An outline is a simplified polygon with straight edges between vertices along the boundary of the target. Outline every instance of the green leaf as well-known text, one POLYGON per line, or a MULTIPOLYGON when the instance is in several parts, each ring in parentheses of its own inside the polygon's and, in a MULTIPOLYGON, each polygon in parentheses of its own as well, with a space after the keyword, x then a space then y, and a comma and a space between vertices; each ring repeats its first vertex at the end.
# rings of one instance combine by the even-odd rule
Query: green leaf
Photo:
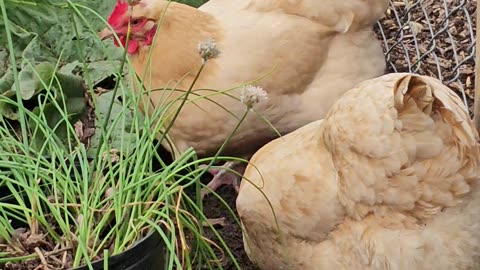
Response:
POLYGON ((33 71, 32 67, 30 65, 26 65, 19 73, 19 77, 20 81, 15 82, 13 87, 11 88, 16 89, 16 83, 20 84, 20 88, 22 99, 27 100, 31 98, 35 93, 38 84, 38 80, 36 76, 33 71))
POLYGON ((14 75, 12 70, 11 69, 7 71, 7 73, 3 75, 0 79, 0 94, 5 92, 11 90, 14 83, 14 75))
MULTIPOLYGON (((52 128, 58 125, 59 122, 64 122, 59 126, 61 131, 65 132, 66 125, 64 117, 57 107, 52 103, 48 103, 43 108, 37 107, 32 111, 37 115, 44 114, 48 124, 52 128)), ((66 120, 69 120, 70 124, 78 120, 80 114, 84 112, 86 102, 84 98, 73 98, 66 101, 66 105, 68 117, 66 120)))
POLYGON ((70 63, 68 63, 60 68, 59 71, 60 72, 66 74, 77 74, 80 70, 81 66, 82 68, 82 63, 81 63, 78 61, 74 61, 70 63))
POLYGON ((85 98, 85 88, 84 86, 82 77, 71 74, 66 74, 58 72, 56 74, 56 78, 57 78, 60 85, 58 86, 64 96, 68 99, 75 97, 85 98))
MULTIPOLYGON (((111 76, 116 72, 118 71, 118 67, 120 66, 121 62, 119 61, 97 61, 99 62, 90 63, 87 68, 85 72, 89 74, 91 80, 92 80, 93 85, 95 85, 107 78, 111 76)), ((127 66, 125 66, 124 73, 128 72, 127 71, 127 66)))
POLYGON ((8 52, 0 47, 0 77, 2 77, 7 73, 8 67, 8 52))
MULTIPOLYGON (((124 105, 119 101, 117 96, 115 98, 110 118, 107 124, 106 130, 109 130, 115 123, 111 136, 108 137, 108 143, 111 148, 119 149, 122 144, 122 139, 127 142, 130 141, 130 143, 134 145, 136 141, 136 135, 129 132, 133 122, 133 111, 129 108, 124 108, 124 105)), ((92 147, 88 150, 88 154, 91 156, 95 155, 97 150, 100 146, 100 142, 102 135, 102 129, 101 127, 108 112, 113 95, 113 91, 111 91, 103 94, 98 97, 98 106, 96 109, 96 117, 101 120, 96 122, 96 130, 94 135, 91 140, 92 147)))
MULTIPOLYGON (((77 7, 89 25, 88 27, 84 22, 64 0, 51 0, 39 1, 29 0, 20 2, 12 1, 6 1, 7 13, 10 20, 10 27, 15 47, 16 56, 19 62, 29 60, 34 64, 45 61, 55 63, 61 58, 60 66, 77 61, 82 64, 77 67, 83 68, 83 61, 88 63, 109 60, 119 60, 122 56, 122 50, 109 43, 101 42, 97 36, 97 31, 105 27, 100 18, 83 8, 77 7)), ((102 14, 105 19, 117 1, 113 0, 99 1, 95 2, 84 0, 82 1, 74 1, 75 4, 83 4, 102 14)), ((2 45, 6 43, 5 27, 0 27, 0 52, 4 50, 2 45)))
MULTIPOLYGON (((34 108, 34 113, 38 114, 43 113, 49 126, 53 128, 60 122, 62 122, 56 131, 57 135, 61 138, 65 138, 67 133, 66 128, 67 128, 65 120, 69 120, 69 123, 72 124, 78 120, 80 114, 84 112, 86 105, 85 90, 82 78, 72 74, 64 74, 56 71, 55 76, 56 76, 54 86, 57 86, 50 90, 59 89, 54 92, 59 94, 56 98, 55 102, 62 108, 62 112, 56 107, 52 101, 46 104, 43 110, 39 107, 34 108), (62 113, 63 109, 67 114, 69 118, 65 119, 62 113), (65 107, 63 107, 64 102, 65 100, 65 107)), ((49 68, 52 73, 54 67, 49 63, 47 63, 41 67, 46 67, 41 70, 42 76, 49 76, 47 75, 42 73, 48 70, 49 68)), ((35 125, 35 123, 31 123, 31 125, 35 125)))
POLYGON ((13 104, 11 102, 15 96, 15 91, 11 90, 7 90, 9 91, 4 92, 2 96, 0 98, 0 114, 9 119, 14 120, 18 120, 19 118, 18 108, 13 104))
MULTIPOLYGON (((86 98, 75 97, 67 100, 65 106, 68 117, 66 118, 53 102, 46 104, 42 107, 36 107, 33 111, 33 113, 39 116, 42 115, 45 117, 47 125, 54 130, 55 134, 62 140, 66 141, 67 137, 67 125, 71 125, 80 119, 81 114, 85 111, 86 105, 86 98)), ((34 140, 34 144, 40 146, 45 139, 45 135, 38 131, 34 140)), ((34 120, 30 118, 29 124, 32 129, 35 129, 38 123, 34 120)), ((58 104, 62 104, 61 100, 57 100, 58 104)))
POLYGON ((83 113, 86 107, 86 99, 83 97, 76 97, 72 98, 69 98, 66 103, 68 113, 71 121, 69 122, 73 123, 75 122, 79 119, 79 115, 83 113))
POLYGON ((177 2, 189 5, 194 7, 198 7, 202 5, 207 2, 209 1, 207 0, 176 0, 176 2, 177 2))
POLYGON ((26 59, 25 63, 22 69, 19 73, 19 77, 20 81, 13 84, 11 89, 16 89, 15 84, 19 83, 22 99, 27 100, 31 99, 32 97, 40 91, 45 89, 41 83, 42 80, 44 84, 49 84, 54 72, 54 68, 53 64, 46 62, 39 63, 34 69, 31 62, 30 64, 26 59))
MULTIPOLYGON (((107 18, 116 3, 116 0, 95 1, 87 0, 80 0, 72 1, 74 8, 64 0, 5 0, 6 7, 14 46, 14 52, 19 73, 19 82, 12 82, 13 76, 12 68, 8 60, 8 52, 6 48, 6 31, 0 17, 0 94, 3 98, 15 100, 15 88, 18 84, 23 99, 36 101, 39 97, 44 98, 45 91, 50 91, 59 102, 62 96, 69 107, 68 112, 72 117, 79 111, 85 109, 84 97, 85 93, 85 80, 90 87, 96 85, 118 71, 123 54, 123 50, 114 46, 112 42, 104 42, 99 40, 97 33, 107 25, 93 12, 98 12, 103 19, 107 18), (83 5, 95 11, 92 12, 77 5, 83 5)), ((44 113, 50 125, 58 123, 60 114, 52 103, 44 104, 43 110, 28 101, 28 106, 36 113, 44 113)), ((0 102, 0 114, 12 119, 18 119, 17 108, 6 102, 0 102)), ((129 71, 125 66, 124 74, 129 71)), ((108 104, 110 101, 102 100, 108 104)))

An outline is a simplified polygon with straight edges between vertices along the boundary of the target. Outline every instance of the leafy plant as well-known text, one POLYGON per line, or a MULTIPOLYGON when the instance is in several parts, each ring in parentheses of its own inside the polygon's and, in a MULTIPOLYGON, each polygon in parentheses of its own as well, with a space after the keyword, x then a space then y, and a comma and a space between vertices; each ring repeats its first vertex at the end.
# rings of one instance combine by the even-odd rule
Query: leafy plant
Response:
MULTIPOLYGON (((85 109, 86 104, 83 78, 91 88, 116 72, 115 67, 119 65, 122 53, 114 47, 104 50, 105 45, 96 38, 95 29, 81 22, 87 20, 100 24, 101 20, 91 12, 77 17, 80 7, 60 1, 11 1, 7 0, 4 4, 6 13, 0 17, 0 63, 4 63, 0 66, 0 95, 14 100, 18 89, 27 108, 38 113, 41 100, 47 93, 59 98, 63 94, 71 123, 77 121, 85 109), (8 30, 12 39, 13 50, 7 50, 6 18, 8 18, 8 30), (18 82, 14 77, 14 65, 18 75, 18 82), (13 52, 13 57, 9 56, 9 52, 13 52), (46 93, 47 88, 53 92, 46 93), (15 58, 15 63, 10 62, 15 58)), ((7 102, 1 102, 0 107, 0 115, 13 120, 19 120, 18 109, 7 102)), ((60 118, 59 110, 51 104, 45 107, 45 112, 51 126, 56 126, 60 118)), ((106 13, 115 1, 102 1, 95 7, 106 13)), ((54 130, 65 139, 65 123, 54 130)))
POLYGON ((178 0, 177 2, 183 3, 194 7, 198 7, 207 2, 209 1, 207 0, 178 0))

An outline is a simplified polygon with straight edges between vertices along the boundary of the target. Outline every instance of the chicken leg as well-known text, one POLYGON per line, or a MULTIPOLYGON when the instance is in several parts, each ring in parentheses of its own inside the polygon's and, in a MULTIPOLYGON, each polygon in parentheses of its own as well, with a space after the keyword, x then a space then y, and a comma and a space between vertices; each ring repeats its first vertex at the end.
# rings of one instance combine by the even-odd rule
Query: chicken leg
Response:
MULTIPOLYGON (((222 185, 232 185, 235 189, 238 194, 241 179, 247 165, 248 164, 240 161, 228 161, 220 168, 212 168, 208 169, 208 172, 213 175, 213 179, 207 184, 207 187, 214 191, 222 185), (236 171, 232 172, 231 170, 236 171)), ((210 193, 210 190, 204 187, 201 192, 202 200, 206 194, 210 193)), ((206 165, 201 165, 198 167, 204 168, 209 167, 206 165)))

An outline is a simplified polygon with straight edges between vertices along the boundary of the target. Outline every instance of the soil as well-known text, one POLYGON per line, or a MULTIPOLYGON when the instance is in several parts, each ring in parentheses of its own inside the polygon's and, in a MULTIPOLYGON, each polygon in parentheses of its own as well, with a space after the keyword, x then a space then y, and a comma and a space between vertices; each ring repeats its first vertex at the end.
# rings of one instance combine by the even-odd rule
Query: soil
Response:
MULTIPOLYGON (((224 217, 225 219, 225 224, 216 228, 217 231, 229 247, 241 268, 245 270, 255 270, 259 269, 249 260, 244 250, 241 230, 228 210, 214 195, 207 195, 204 199, 204 212, 207 217, 214 219, 224 217)), ((222 197, 228 204, 231 209, 235 211, 235 202, 237 195, 235 189, 231 186, 222 186, 216 190, 216 193, 222 197)), ((229 270, 237 269, 228 257, 227 257, 223 263, 224 269, 229 270)), ((207 237, 214 239, 213 233, 207 231, 207 237)))

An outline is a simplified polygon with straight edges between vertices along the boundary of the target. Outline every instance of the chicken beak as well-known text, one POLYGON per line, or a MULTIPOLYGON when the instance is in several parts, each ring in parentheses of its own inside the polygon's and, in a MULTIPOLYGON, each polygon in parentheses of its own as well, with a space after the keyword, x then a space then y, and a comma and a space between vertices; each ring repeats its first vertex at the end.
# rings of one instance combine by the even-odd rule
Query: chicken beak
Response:
POLYGON ((104 40, 109 38, 113 36, 113 33, 108 27, 104 29, 98 33, 100 40, 104 40))

